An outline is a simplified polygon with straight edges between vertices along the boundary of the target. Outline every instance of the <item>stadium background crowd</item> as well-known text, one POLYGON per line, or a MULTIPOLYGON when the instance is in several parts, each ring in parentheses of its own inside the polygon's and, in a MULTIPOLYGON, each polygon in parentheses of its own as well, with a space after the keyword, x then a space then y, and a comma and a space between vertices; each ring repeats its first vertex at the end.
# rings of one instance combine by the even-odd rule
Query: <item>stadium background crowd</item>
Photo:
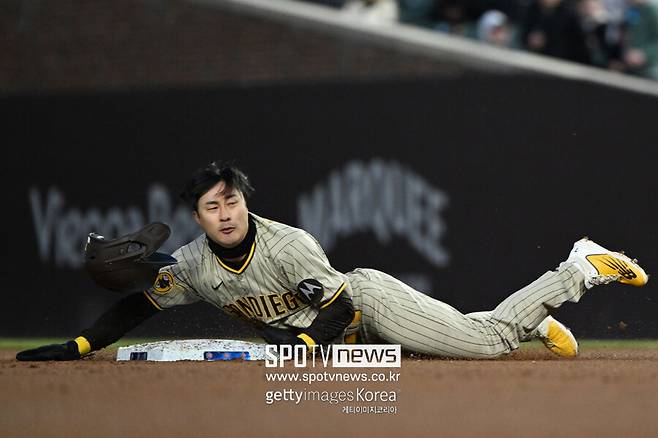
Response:
POLYGON ((658 0, 303 0, 341 9, 344 14, 353 16, 373 25, 383 25, 393 22, 400 22, 477 40, 494 45, 532 52, 552 57, 653 79, 658 79, 658 0))

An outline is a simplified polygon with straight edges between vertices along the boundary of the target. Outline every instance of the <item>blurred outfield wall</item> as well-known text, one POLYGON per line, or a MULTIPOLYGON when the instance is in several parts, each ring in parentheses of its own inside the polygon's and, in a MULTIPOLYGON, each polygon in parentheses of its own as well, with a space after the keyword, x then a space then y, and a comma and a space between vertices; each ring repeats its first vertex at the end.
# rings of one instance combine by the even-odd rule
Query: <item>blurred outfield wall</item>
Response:
MULTIPOLYGON (((380 42, 243 12, 238 8, 209 7, 195 3, 119 1, 114 7, 84 3, 77 9, 66 3, 57 11, 10 2, 15 20, 4 18, 3 30, 20 49, 3 53, 0 109, 6 132, 5 186, 8 197, 4 271, 6 300, 0 311, 0 336, 73 336, 119 296, 96 287, 81 269, 82 248, 88 231, 98 231, 110 237, 132 231, 149 220, 169 222, 175 232, 165 248, 169 251, 198 235, 188 211, 178 204, 176 193, 191 171, 213 159, 235 159, 249 173, 257 190, 249 206, 257 214, 307 229, 321 240, 333 264, 342 271, 371 266, 401 277, 423 291, 466 312, 487 309, 565 259, 574 241, 586 234, 610 248, 625 248, 652 273, 658 271, 655 195, 658 133, 655 128, 656 98, 617 88, 520 71, 476 68, 469 60, 442 59, 380 42)), ((592 291, 580 304, 561 307, 557 315, 581 337, 658 337, 656 287, 652 282, 644 289, 608 286, 592 291)), ((245 329, 205 304, 167 312, 134 331, 134 336, 225 336, 245 329)))

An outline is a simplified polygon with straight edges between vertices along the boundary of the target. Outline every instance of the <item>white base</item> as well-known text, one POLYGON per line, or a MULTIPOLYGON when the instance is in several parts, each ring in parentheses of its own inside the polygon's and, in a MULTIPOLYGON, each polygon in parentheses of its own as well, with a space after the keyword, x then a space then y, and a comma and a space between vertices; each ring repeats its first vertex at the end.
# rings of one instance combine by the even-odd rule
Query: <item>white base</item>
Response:
POLYGON ((164 341, 133 345, 119 348, 117 354, 117 361, 139 360, 158 361, 179 361, 183 360, 204 361, 229 360, 237 359, 246 360, 265 360, 265 344, 259 344, 248 342, 233 340, 195 339, 197 340, 182 340, 164 341))

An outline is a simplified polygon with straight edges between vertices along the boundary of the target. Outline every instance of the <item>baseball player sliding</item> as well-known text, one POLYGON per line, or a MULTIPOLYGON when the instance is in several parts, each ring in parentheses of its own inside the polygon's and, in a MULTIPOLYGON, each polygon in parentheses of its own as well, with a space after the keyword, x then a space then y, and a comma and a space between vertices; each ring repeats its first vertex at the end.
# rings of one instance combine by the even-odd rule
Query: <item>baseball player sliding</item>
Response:
MULTIPOLYGON (((249 212, 246 200, 253 191, 246 174, 232 166, 213 163, 193 173, 181 194, 204 233, 172 254, 176 261, 165 257, 162 268, 153 272, 145 291, 126 295, 76 338, 63 344, 48 345, 18 353, 17 360, 74 360, 110 345, 134 327, 160 311, 202 300, 210 303, 234 316, 255 324, 264 340, 272 344, 399 343, 405 351, 445 357, 482 359, 499 357, 518 348, 521 342, 539 337, 552 352, 565 357, 575 356, 578 351, 577 341, 565 326, 548 315, 548 309, 556 308, 566 301, 577 302, 588 289, 611 281, 642 287, 649 278, 637 262, 622 254, 610 251, 587 239, 577 241, 565 261, 530 284, 511 295, 491 311, 463 314, 451 306, 419 292, 393 277, 373 269, 357 269, 344 275, 332 267, 318 242, 304 230, 272 221, 249 212)), ((106 241, 90 238, 90 242, 125 253, 124 240, 106 241)), ((92 253, 87 259, 103 259, 103 252, 92 253)), ((106 281, 120 274, 103 272, 106 281)))

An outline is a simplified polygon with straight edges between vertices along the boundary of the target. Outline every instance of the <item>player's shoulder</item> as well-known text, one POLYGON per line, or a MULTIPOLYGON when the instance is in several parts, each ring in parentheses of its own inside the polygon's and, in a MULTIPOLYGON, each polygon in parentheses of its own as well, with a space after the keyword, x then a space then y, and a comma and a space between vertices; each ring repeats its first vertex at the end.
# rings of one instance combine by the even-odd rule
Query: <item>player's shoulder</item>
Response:
POLYGON ((206 234, 202 234, 187 244, 180 247, 171 254, 177 261, 177 267, 182 270, 184 270, 190 266, 194 266, 202 262, 207 248, 206 234))
POLYGON ((299 228, 266 218, 250 213, 256 225, 258 233, 259 234, 265 237, 276 235, 280 237, 287 236, 296 236, 305 233, 305 231, 299 228))
POLYGON ((283 249, 293 244, 304 246, 314 246, 318 244, 315 238, 308 232, 300 228, 285 224, 250 213, 254 219, 257 227, 257 234, 260 238, 260 242, 268 247, 274 253, 278 253, 283 249))

